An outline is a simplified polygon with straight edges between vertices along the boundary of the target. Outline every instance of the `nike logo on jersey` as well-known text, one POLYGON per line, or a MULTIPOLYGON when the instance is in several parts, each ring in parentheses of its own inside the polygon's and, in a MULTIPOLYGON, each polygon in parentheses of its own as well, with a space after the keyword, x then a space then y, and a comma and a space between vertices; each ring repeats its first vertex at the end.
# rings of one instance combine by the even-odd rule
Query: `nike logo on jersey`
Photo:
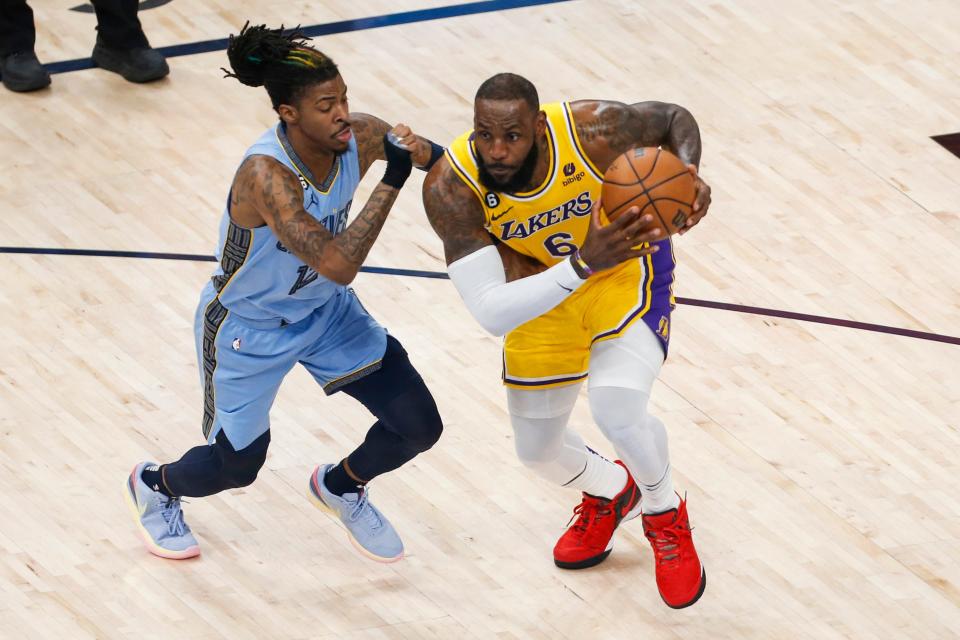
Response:
POLYGON ((510 211, 515 207, 511 206, 498 215, 491 216, 491 221, 495 222, 496 221, 502 218, 510 212, 510 211))
POLYGON ((557 285, 568 292, 572 293, 573 291, 573 289, 567 287, 558 282, 556 282, 557 285))

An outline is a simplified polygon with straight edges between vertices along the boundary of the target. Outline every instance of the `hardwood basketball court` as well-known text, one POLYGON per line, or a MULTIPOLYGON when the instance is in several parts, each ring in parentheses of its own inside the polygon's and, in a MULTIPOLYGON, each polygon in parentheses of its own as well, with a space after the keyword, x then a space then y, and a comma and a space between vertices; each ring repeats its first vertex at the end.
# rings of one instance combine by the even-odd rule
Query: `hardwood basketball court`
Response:
MULTIPOLYGON (((96 68, 58 73, 49 91, 0 97, 0 638, 349 638, 940 639, 960 636, 960 160, 930 137, 960 132, 960 87, 956 73, 960 8, 945 0, 804 3, 578 0, 491 11, 499 3, 482 3, 473 14, 409 12, 446 6, 429 0, 342 2, 177 0, 140 14, 151 43, 161 47, 225 38, 245 22, 310 26, 385 15, 385 23, 354 23, 314 42, 340 64, 355 109, 407 124, 444 145, 470 126, 472 96, 481 81, 500 70, 523 74, 537 85, 542 101, 588 98, 677 101, 697 117, 705 141, 701 174, 714 187, 711 213, 699 227, 676 241, 678 263, 672 348, 650 408, 668 425, 676 485, 687 493, 698 549, 709 574, 706 594, 692 609, 670 611, 656 593, 650 549, 638 520, 624 526, 610 559, 592 570, 556 570, 549 555, 578 497, 537 478, 516 460, 500 381, 500 341, 483 334, 447 280, 392 273, 363 273, 354 285, 367 308, 402 341, 436 396, 447 430, 435 449, 372 484, 372 496, 403 536, 408 556, 398 564, 378 565, 354 553, 338 523, 312 506, 306 496, 308 476, 316 463, 337 460, 359 441, 371 421, 366 411, 347 397, 326 398, 302 369, 289 376, 274 407, 270 457, 254 486, 187 503, 184 510, 204 549, 200 559, 176 563, 145 553, 120 494, 125 474, 141 459, 169 461, 200 441, 201 396, 193 345, 193 311, 206 278, 230 179, 244 150, 275 118, 265 92, 222 78, 223 49, 170 57, 170 78, 139 87, 96 68), (847 321, 846 327, 764 314, 762 308, 847 321), (89 250, 97 255, 57 254, 50 249, 89 250)), ((391 270, 443 272, 442 249, 424 217, 415 171, 366 264, 391 270)), ((77 1, 35 2, 40 60, 53 63, 89 57, 95 17, 68 9, 77 1)), ((572 422, 600 452, 613 453, 593 425, 584 398, 572 422)), ((364 201, 381 172, 374 166, 357 196, 364 201)))

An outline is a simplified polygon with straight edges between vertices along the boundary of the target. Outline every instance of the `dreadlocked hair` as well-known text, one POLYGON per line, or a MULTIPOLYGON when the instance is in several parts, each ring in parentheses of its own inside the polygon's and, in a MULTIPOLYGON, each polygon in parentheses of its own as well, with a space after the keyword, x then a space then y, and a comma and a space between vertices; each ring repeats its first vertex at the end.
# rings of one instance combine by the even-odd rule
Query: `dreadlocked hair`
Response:
POLYGON ((248 21, 237 35, 230 34, 226 52, 233 72, 223 69, 226 77, 233 77, 245 85, 254 87, 265 86, 275 111, 282 104, 293 104, 300 98, 307 87, 333 79, 339 74, 338 68, 331 58, 305 43, 310 39, 301 33, 298 27, 285 33, 282 25, 277 29, 269 29, 265 25, 251 26, 248 21))

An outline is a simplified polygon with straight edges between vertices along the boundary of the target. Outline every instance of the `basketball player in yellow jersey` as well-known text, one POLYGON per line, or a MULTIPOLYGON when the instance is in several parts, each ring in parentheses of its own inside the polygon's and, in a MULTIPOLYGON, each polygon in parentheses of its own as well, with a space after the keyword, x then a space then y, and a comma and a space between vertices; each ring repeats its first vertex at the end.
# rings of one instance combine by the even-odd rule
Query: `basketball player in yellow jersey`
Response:
MULTIPOLYGON (((520 76, 499 73, 483 83, 475 96, 474 129, 455 140, 429 174, 424 185, 424 203, 430 223, 443 240, 449 275, 473 316, 491 333, 504 336, 504 377, 517 452, 522 462, 550 481, 582 491, 582 501, 574 510, 576 520, 553 549, 556 565, 573 570, 598 564, 610 553, 614 531, 621 522, 640 514, 656 558, 656 580, 662 599, 674 609, 692 605, 703 593, 706 578, 692 541, 686 504, 673 490, 664 424, 646 412, 650 393, 665 356, 669 337, 674 262, 670 243, 636 207, 606 225, 598 204, 603 173, 619 154, 633 147, 663 146, 678 155, 695 175, 701 151, 698 127, 692 116, 679 106, 651 101, 632 105, 614 102, 586 101, 540 105, 535 86, 520 76), (612 463, 589 448, 566 426, 581 385, 587 378, 592 416, 622 459, 612 463)), ((697 176, 697 196, 688 226, 693 226, 707 213, 711 189, 697 176)))

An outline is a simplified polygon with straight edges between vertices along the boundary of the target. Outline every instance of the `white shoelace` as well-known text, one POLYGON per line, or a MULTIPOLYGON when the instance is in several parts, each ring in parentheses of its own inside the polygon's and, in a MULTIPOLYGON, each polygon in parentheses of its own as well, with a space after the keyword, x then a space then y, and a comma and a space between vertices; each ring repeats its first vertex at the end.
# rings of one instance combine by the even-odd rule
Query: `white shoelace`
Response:
POLYGON ((368 492, 365 490, 360 493, 357 503, 349 517, 350 521, 354 522, 362 517, 368 521, 372 530, 376 530, 382 527, 382 521, 374 508, 368 503, 367 496, 368 492))

